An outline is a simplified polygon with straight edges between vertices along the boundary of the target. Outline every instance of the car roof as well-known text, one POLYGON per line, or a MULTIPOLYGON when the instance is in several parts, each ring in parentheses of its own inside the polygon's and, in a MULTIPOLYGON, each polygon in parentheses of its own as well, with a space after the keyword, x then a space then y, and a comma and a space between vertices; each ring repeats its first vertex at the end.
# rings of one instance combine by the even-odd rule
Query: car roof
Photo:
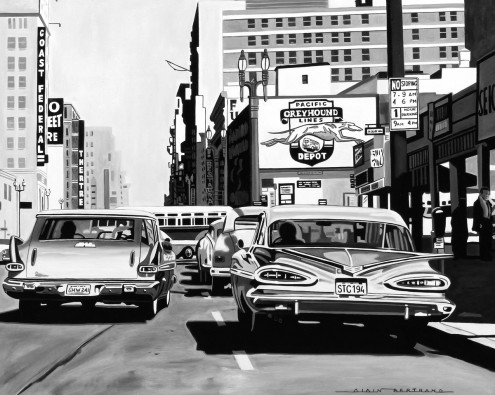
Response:
POLYGON ((268 207, 264 206, 246 206, 242 207, 235 208, 227 214, 224 227, 224 232, 234 230, 234 223, 237 218, 241 216, 256 216, 261 213, 267 211, 268 207))
POLYGON ((399 214, 391 210, 385 209, 362 207, 339 206, 319 205, 286 205, 271 207, 267 212, 268 222, 271 223, 277 220, 288 219, 324 219, 347 220, 354 220, 378 222, 383 222, 406 226, 405 222, 399 214))
POLYGON ((156 218, 152 213, 144 211, 136 210, 128 209, 130 210, 116 209, 83 209, 77 210, 65 209, 51 210, 42 211, 37 214, 37 217, 67 217, 69 216, 74 217, 97 216, 134 217, 139 217, 156 218))

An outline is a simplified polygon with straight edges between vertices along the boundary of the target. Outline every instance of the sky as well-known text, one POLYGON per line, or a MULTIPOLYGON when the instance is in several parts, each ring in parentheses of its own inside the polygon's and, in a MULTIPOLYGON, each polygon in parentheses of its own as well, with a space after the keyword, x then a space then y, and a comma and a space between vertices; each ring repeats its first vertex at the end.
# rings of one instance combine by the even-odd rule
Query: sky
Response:
POLYGON ((164 194, 168 192, 169 171, 167 163, 170 159, 166 151, 170 128, 173 124, 177 88, 181 82, 189 82, 190 73, 174 71, 164 59, 189 68, 189 50, 190 36, 197 0, 50 0, 49 20, 60 25, 49 24, 51 32, 49 54, 49 97, 63 97, 66 103, 72 103, 87 126, 104 126, 111 127, 116 140, 116 149, 122 152, 122 169, 126 174, 126 180, 130 185, 130 205, 163 205, 164 194))

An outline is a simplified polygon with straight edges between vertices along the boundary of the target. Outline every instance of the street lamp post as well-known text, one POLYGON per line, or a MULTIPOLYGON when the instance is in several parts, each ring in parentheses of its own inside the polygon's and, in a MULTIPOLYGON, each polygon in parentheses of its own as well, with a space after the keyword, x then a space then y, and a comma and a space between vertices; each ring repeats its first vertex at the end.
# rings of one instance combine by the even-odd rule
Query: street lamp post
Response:
POLYGON ((226 134, 227 132, 225 128, 222 128, 221 132, 222 144, 222 149, 224 162, 223 177, 223 198, 222 200, 223 204, 227 205, 227 176, 228 172, 227 157, 227 143, 226 134))
POLYGON ((21 198, 21 194, 25 189, 26 184, 24 179, 23 178, 22 183, 18 184, 16 179, 15 181, 14 179, 13 185, 15 189, 18 193, 18 235, 20 238, 21 234, 21 227, 20 229, 21 223, 21 198))
POLYGON ((58 201, 58 202, 60 205, 60 209, 64 209, 63 208, 64 199, 63 198, 59 198, 58 201))
POLYGON ((260 199, 260 185, 259 162, 258 122, 259 97, 257 95, 257 89, 261 84, 263 87, 263 95, 264 101, 267 101, 268 72, 270 64, 270 60, 266 48, 263 53, 261 61, 262 77, 261 81, 254 80, 250 81, 245 81, 245 73, 248 64, 243 50, 242 49, 238 62, 240 93, 240 100, 243 101, 243 88, 248 86, 249 95, 250 123, 251 135, 250 133, 251 149, 251 203, 260 199))
POLYGON ((47 199, 47 209, 49 209, 49 197, 51 193, 51 190, 49 189, 45 189, 45 195, 47 199))

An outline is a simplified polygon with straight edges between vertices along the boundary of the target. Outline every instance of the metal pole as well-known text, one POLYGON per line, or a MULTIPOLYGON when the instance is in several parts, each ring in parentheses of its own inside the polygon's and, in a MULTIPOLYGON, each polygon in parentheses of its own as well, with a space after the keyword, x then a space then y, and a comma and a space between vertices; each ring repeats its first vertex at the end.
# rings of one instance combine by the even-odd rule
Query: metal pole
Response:
POLYGON ((249 106, 250 106, 251 140, 251 146, 252 152, 251 161, 252 159, 251 167, 252 177, 251 198, 251 202, 260 200, 260 184, 259 161, 259 148, 258 125, 258 119, 259 101, 254 88, 254 92, 251 92, 249 106))

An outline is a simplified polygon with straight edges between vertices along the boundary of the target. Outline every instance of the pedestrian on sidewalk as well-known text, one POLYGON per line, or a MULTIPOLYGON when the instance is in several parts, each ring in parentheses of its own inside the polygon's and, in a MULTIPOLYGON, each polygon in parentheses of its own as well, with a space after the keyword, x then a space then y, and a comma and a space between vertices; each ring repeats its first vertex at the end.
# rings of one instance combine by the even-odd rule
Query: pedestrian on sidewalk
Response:
POLYGON ((458 206, 452 211, 451 221, 452 233, 452 248, 455 259, 464 258, 467 254, 468 227, 467 220, 467 215, 466 198, 459 198, 458 206))
POLYGON ((492 216, 493 208, 493 204, 489 199, 490 191, 488 187, 483 187, 480 189, 479 198, 473 203, 473 230, 477 232, 479 236, 479 243, 480 259, 491 262, 492 258, 491 252, 492 248, 492 238, 493 220, 492 216))

